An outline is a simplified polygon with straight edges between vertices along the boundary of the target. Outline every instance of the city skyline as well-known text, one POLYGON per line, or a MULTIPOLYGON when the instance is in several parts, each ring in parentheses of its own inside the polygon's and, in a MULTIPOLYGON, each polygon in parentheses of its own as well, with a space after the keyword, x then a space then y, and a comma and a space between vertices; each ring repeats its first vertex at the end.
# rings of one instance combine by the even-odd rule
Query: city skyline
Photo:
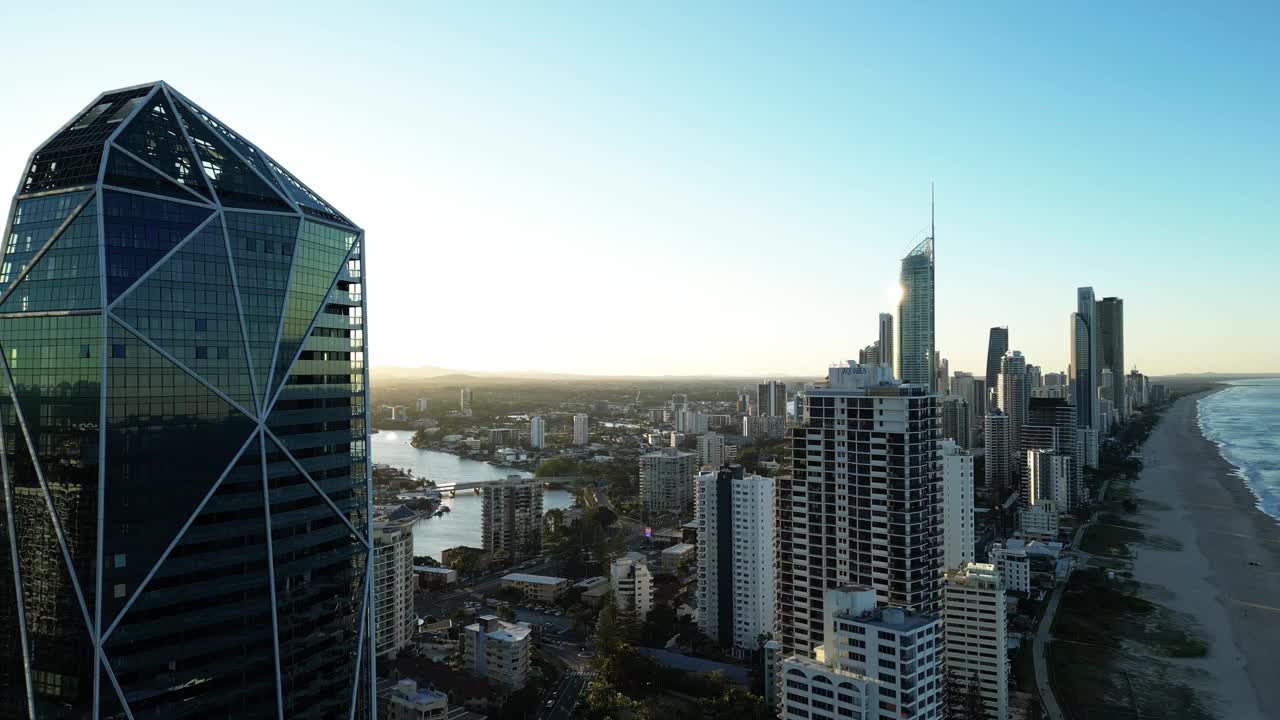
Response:
MULTIPOLYGON (((808 376, 864 346, 878 312, 892 310, 898 262, 928 231, 928 182, 938 185, 938 226, 947 244, 937 271, 937 348, 956 370, 982 372, 988 327, 1009 326, 1011 344, 1048 372, 1066 369, 1069 347, 1063 336, 1076 286, 1127 299, 1126 363, 1149 373, 1280 371, 1280 340, 1221 320, 1230 308, 1248 306, 1264 316, 1280 311, 1280 294, 1268 284, 1269 201, 1276 186, 1277 138, 1254 130, 1277 125, 1280 99, 1267 71, 1275 57, 1257 13, 1223 11, 1209 30, 1181 10, 1124 8, 1103 25, 1084 12, 1027 9, 996 24, 978 25, 959 8, 826 9, 803 17, 763 13, 744 19, 725 7, 633 9, 631 14, 513 7, 498 17, 456 8, 413 8, 392 28, 381 14, 309 10, 305 33, 292 34, 298 15, 288 4, 254 12, 260 21, 238 31, 238 56, 213 64, 187 48, 218 34, 181 8, 165 17, 195 27, 196 36, 113 48, 88 68, 60 56, 46 59, 59 84, 32 73, 8 76, 3 87, 26 101, 0 110, 11 140, 0 151, 0 167, 19 168, 28 151, 100 89, 165 79, 232 117, 250 118, 244 134, 263 144, 386 241, 372 250, 380 290, 369 298, 374 366, 433 366, 482 371, 527 370, 602 375, 808 376), (809 334, 830 319, 792 316, 781 299, 805 291, 843 318, 840 331, 809 347, 739 348, 705 341, 700 328, 668 326, 670 343, 634 343, 635 319, 657 308, 676 310, 693 285, 775 289, 736 295, 737 313, 809 334), (534 323, 508 322, 500 311, 516 301, 540 310, 534 323), (380 38, 352 43, 350 54, 317 51, 337 34, 380 38), (1174 351, 1190 338, 1225 351, 1212 357, 1174 351), (299 124, 288 109, 313 107, 314 118, 299 124), (501 332, 475 332, 476 317, 497 323, 501 332), (1022 257, 1023 274, 991 259, 1022 257), (332 143, 337 136, 361 136, 361 143, 332 143)), ((45 56, 29 28, 51 25, 50 7, 16 7, 0 38, 15 56, 45 56)), ((88 9, 64 41, 91 50, 125 19, 88 9)), ((157 20, 129 18, 135 33, 157 20)))

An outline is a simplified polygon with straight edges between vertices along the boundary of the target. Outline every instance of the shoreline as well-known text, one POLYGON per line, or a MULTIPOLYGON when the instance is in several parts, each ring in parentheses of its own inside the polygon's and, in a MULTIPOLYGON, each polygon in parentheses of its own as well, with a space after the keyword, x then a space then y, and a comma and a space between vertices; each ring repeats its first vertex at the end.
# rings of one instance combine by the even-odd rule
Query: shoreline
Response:
POLYGON ((1280 683, 1275 683, 1275 669, 1280 661, 1280 524, 1261 509, 1257 497, 1240 470, 1226 459, 1219 445, 1207 436, 1200 424, 1199 401, 1220 389, 1178 398, 1141 449, 1144 467, 1134 486, 1141 499, 1140 518, 1151 542, 1134 546, 1133 577, 1159 596, 1160 603, 1192 620, 1197 632, 1210 644, 1206 657, 1171 661, 1187 671, 1188 684, 1204 693, 1204 701, 1217 718, 1242 719, 1280 717, 1280 683))

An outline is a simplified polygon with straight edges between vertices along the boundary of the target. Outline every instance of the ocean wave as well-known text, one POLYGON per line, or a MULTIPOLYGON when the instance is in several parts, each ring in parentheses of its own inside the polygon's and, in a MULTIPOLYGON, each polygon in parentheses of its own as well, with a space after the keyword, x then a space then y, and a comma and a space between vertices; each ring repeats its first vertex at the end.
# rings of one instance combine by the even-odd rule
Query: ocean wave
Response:
POLYGON ((1255 498, 1258 508, 1280 520, 1280 380, 1253 380, 1246 383, 1232 383, 1231 387, 1197 400, 1196 419, 1203 436, 1217 446, 1221 455, 1233 467, 1233 473, 1242 480, 1255 498))

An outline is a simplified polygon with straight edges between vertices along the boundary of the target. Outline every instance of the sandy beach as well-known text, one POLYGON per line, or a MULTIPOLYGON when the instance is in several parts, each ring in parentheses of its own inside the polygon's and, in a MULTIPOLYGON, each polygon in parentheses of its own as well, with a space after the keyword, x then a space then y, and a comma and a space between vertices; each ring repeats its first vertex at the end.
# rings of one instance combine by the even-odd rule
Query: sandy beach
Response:
POLYGON ((1189 670, 1215 717, 1233 720, 1280 718, 1280 523, 1256 508, 1255 497, 1212 442, 1203 437, 1197 422, 1197 403, 1202 394, 1178 399, 1143 447, 1144 470, 1135 486, 1143 501, 1140 517, 1150 544, 1134 546, 1133 577, 1147 586, 1162 586, 1172 594, 1158 598, 1165 607, 1194 617, 1210 649, 1206 658, 1173 661, 1189 670))

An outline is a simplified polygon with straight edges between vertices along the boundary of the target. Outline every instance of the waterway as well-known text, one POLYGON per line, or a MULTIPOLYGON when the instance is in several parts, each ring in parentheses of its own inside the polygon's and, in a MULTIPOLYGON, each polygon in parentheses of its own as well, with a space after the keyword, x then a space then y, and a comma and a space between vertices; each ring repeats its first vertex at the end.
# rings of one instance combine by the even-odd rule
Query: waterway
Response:
MULTIPOLYGON (((414 475, 440 483, 451 482, 466 483, 499 480, 514 474, 529 477, 529 473, 512 468, 476 461, 437 451, 418 449, 411 446, 412 432, 384 430, 372 436, 371 453, 373 462, 406 469, 414 475)), ((449 507, 450 511, 438 517, 423 517, 414 524, 414 555, 439 558, 443 549, 460 545, 479 547, 481 542, 481 498, 471 491, 460 491, 452 498, 445 496, 441 507, 449 507)), ((544 510, 569 508, 573 503, 572 494, 566 490, 544 490, 544 510)))

